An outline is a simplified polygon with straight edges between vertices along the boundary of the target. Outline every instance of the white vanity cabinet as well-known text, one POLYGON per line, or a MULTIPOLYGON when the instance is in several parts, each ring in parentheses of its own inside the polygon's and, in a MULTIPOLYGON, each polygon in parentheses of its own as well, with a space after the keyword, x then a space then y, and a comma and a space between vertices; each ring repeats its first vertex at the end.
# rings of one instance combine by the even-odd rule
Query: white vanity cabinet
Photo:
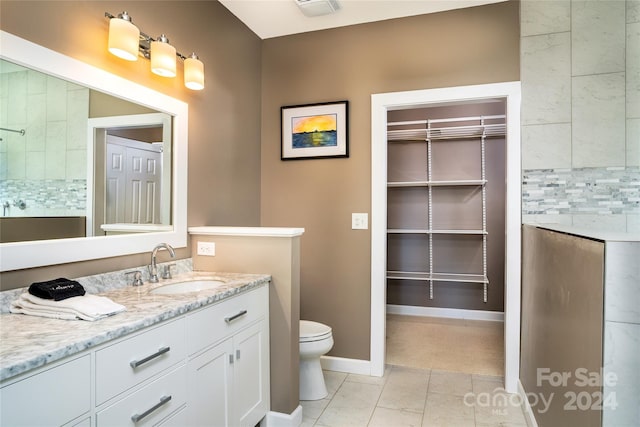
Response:
POLYGON ((0 383, 0 426, 44 426, 84 427, 205 426, 254 427, 270 410, 269 333, 268 286, 262 284, 216 302, 69 356, 62 360, 21 374, 0 383))
POLYGON ((188 376, 188 425, 239 426, 254 426, 262 419, 269 409, 269 340, 268 311, 268 287, 262 287, 227 300, 222 304, 203 309, 187 317, 187 340, 192 356, 187 364, 188 376))
POLYGON ((90 355, 86 354, 82 356, 39 371, 33 374, 22 377, 17 381, 2 385, 0 389, 0 426, 39 426, 62 425, 70 422, 85 414, 89 415, 91 410, 91 370, 90 355))

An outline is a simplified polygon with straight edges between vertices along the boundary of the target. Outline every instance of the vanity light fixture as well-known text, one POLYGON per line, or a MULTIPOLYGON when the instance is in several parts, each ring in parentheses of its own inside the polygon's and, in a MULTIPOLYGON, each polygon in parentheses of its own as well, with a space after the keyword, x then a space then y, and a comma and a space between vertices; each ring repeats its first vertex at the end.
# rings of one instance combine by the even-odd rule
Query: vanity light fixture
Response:
POLYGON ((184 83, 187 88, 194 90, 202 90, 204 86, 204 65, 194 52, 188 58, 175 50, 164 33, 155 39, 142 32, 133 23, 130 15, 125 11, 115 16, 105 11, 105 17, 110 20, 108 50, 116 56, 129 61, 136 61, 139 55, 150 60, 152 72, 163 77, 176 77, 176 59, 183 60, 184 83))
POLYGON ((200 90, 204 88, 204 66, 195 53, 192 53, 190 57, 184 60, 184 82, 186 87, 193 90, 200 90))
POLYGON ((139 29, 133 24, 130 16, 125 11, 110 20, 109 27, 108 50, 116 56, 128 61, 133 61, 137 60, 140 35, 139 29))
POLYGON ((150 51, 151 71, 156 74, 165 77, 176 77, 176 50, 169 42, 168 38, 163 34, 150 43, 150 51))

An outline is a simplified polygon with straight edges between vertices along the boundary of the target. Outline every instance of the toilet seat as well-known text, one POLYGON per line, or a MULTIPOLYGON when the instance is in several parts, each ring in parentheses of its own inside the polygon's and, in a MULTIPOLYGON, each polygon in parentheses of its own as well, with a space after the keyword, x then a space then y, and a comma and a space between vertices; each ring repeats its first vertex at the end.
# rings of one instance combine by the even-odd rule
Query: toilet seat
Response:
POLYGON ((321 341, 330 338, 332 335, 332 329, 328 326, 321 323, 310 321, 304 320, 300 320, 299 342, 301 343, 321 341))

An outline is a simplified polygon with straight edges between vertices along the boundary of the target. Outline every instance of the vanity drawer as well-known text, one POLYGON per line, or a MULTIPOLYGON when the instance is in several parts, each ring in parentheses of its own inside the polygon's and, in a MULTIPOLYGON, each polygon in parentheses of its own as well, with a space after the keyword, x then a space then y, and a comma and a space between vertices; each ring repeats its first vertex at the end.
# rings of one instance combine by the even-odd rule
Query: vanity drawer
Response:
POLYGON ((186 351, 184 328, 184 319, 180 319, 149 330, 128 339, 123 340, 96 352, 96 404, 99 405, 120 393, 157 374, 175 364, 184 360, 186 356, 186 351))
POLYGON ((268 311, 268 286, 263 286, 224 300, 218 303, 187 316, 187 341, 189 356, 232 334, 255 321, 265 316, 268 311))
POLYGON ((122 427, 127 426, 137 427, 155 425, 174 412, 180 409, 186 402, 186 369, 184 365, 153 381, 139 390, 97 413, 96 422, 97 427, 114 426, 122 427), (138 421, 133 421, 136 416, 138 421))

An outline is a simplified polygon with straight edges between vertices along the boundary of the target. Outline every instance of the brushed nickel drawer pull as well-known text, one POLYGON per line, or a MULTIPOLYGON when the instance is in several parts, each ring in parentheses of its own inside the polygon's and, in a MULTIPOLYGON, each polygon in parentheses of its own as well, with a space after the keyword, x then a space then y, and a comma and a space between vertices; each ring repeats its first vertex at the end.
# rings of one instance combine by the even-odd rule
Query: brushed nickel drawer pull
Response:
POLYGON ((235 320, 244 315, 247 314, 247 310, 243 310, 234 315, 229 317, 225 317, 225 319, 224 319, 226 323, 230 323, 235 320))
POLYGON ((160 402, 159 402, 152 407, 148 409, 141 414, 135 414, 131 416, 131 420, 135 423, 136 423, 152 413, 153 412, 169 402, 172 398, 171 394, 168 396, 163 396, 160 398, 160 402))
POLYGON ((170 347, 168 346, 166 347, 162 347, 155 353, 140 360, 134 360, 130 362, 130 366, 135 369, 136 368, 145 363, 160 356, 161 355, 170 351, 170 347))

